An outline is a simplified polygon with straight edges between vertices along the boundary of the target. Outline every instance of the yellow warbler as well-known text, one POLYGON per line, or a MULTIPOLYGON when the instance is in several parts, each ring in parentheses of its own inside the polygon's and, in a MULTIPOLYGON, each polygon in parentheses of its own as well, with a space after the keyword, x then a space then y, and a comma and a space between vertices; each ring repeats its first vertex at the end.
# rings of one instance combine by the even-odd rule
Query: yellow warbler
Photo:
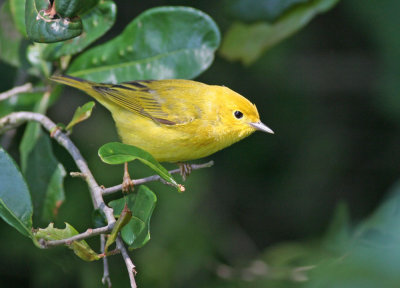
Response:
POLYGON ((175 79, 171 80, 136 81, 123 83, 114 85, 97 83, 69 76, 52 76, 52 80, 80 89, 93 97, 110 111, 116 124, 122 142, 136 146, 150 152, 159 162, 182 162, 208 156, 244 138, 257 130, 272 133, 274 132, 261 122, 255 105, 242 96, 226 87, 207 85, 196 81, 175 79))

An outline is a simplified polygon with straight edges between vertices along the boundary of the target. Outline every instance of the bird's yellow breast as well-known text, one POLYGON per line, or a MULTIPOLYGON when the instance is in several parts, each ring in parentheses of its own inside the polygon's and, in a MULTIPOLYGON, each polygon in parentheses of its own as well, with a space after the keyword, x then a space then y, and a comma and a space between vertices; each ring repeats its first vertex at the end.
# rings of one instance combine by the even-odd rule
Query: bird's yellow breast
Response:
POLYGON ((138 116, 126 110, 121 109, 118 111, 113 111, 112 115, 121 138, 124 143, 139 147, 149 152, 157 160, 161 162, 182 162, 190 160, 202 158, 212 154, 230 145, 239 140, 229 135, 229 127, 225 127, 221 121, 199 118, 187 123, 179 125, 167 125, 159 124, 149 119, 138 116))

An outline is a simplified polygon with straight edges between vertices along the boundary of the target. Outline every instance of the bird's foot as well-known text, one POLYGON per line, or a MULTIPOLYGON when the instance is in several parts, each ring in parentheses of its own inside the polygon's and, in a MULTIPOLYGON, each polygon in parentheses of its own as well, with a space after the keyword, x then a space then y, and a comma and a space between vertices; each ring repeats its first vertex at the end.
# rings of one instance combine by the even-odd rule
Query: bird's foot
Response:
POLYGON ((185 181, 188 176, 189 176, 192 171, 192 167, 191 164, 187 163, 183 163, 182 162, 178 163, 180 171, 180 173, 182 177, 183 181, 185 181))
POLYGON ((125 162, 124 167, 124 173, 122 185, 122 192, 125 193, 129 193, 130 191, 134 191, 134 186, 133 181, 132 181, 128 171, 128 164, 129 163, 125 162))

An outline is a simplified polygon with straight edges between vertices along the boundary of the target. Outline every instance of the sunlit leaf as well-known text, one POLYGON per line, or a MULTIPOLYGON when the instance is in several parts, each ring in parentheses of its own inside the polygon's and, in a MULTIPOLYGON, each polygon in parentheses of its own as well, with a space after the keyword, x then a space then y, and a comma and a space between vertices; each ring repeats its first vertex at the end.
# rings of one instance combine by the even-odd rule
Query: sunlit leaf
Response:
POLYGON ((146 151, 137 147, 117 142, 112 142, 104 145, 98 150, 98 154, 103 161, 108 164, 121 164, 132 161, 137 159, 147 166, 152 169, 165 180, 178 187, 178 184, 165 168, 158 162, 154 159, 152 155, 146 151))
POLYGON ((95 105, 95 102, 91 101, 92 102, 89 102, 80 107, 78 107, 74 114, 72 119, 71 121, 66 127, 67 130, 71 130, 73 126, 87 119, 91 116, 92 111, 95 105))
POLYGON ((10 225, 27 237, 31 237, 32 219, 33 207, 32 209, 31 197, 26 183, 22 175, 17 166, 10 156, 0 147, 0 217, 10 225))
POLYGON ((146 11, 133 20, 119 36, 104 44, 93 48, 76 58, 68 69, 68 74, 98 82, 109 82, 114 83, 142 79, 194 78, 209 67, 214 58, 214 53, 219 44, 220 38, 219 30, 214 22, 209 16, 198 10, 186 7, 157 7, 146 11))
MULTIPOLYGON (((64 239, 69 238, 78 234, 79 234, 77 230, 73 227, 67 223, 65 223, 66 227, 63 229, 54 228, 54 224, 50 223, 45 229, 41 228, 34 232, 34 236, 37 242, 41 239, 49 241, 52 240, 60 240, 64 239)), ((72 243, 64 245, 66 246, 74 251, 77 256, 86 261, 90 261, 99 260, 100 258, 89 246, 86 241, 82 240, 80 241, 73 241, 72 243)), ((35 244, 39 247, 38 243, 34 241, 35 244)))

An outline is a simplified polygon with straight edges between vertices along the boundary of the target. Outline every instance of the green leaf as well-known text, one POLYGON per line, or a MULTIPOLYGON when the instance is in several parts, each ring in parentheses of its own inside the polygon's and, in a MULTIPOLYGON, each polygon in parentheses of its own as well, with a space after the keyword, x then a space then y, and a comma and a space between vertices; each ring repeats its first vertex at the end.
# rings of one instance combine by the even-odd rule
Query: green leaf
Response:
POLYGON ((10 7, 10 2, 6 0, 1 7, 0 14, 0 59, 5 62, 9 64, 17 67, 21 65, 21 56, 20 52, 22 37, 21 35, 14 26, 11 12, 10 7))
POLYGON ((224 6, 228 14, 236 19, 247 22, 252 22, 265 20, 268 22, 273 22, 278 18, 285 12, 297 4, 302 3, 310 2, 312 0, 225 0, 225 5, 224 6))
POLYGON ((106 254, 108 250, 108 247, 114 243, 118 235, 118 234, 125 225, 127 225, 132 217, 132 213, 129 209, 127 205, 126 203, 116 222, 114 226, 112 231, 107 239, 105 246, 104 253, 106 254))
POLYGON ((103 227, 107 225, 107 222, 106 217, 104 213, 101 209, 97 209, 93 211, 92 216, 92 220, 94 228, 98 228, 103 227))
POLYGON ((110 82, 114 83, 142 79, 194 78, 209 67, 214 58, 214 53, 219 45, 220 37, 218 28, 213 20, 209 16, 198 10, 192 8, 175 6, 177 7, 159 7, 148 10, 140 15, 126 27, 122 34, 105 44, 92 48, 75 59, 68 70, 68 74, 98 82, 110 82))
POLYGON ((19 147, 20 153, 21 169, 24 174, 26 173, 28 169, 28 165, 29 155, 31 155, 41 134, 41 130, 40 125, 39 123, 31 122, 29 122, 26 127, 19 147))
POLYGON ((54 219, 55 213, 60 205, 64 198, 64 192, 62 188, 62 183, 65 176, 64 170, 53 154, 49 136, 43 133, 40 126, 35 123, 28 123, 27 127, 20 145, 21 161, 22 170, 25 177, 30 188, 35 212, 34 215, 35 224, 39 221, 50 221, 54 219))
POLYGON ((14 23, 19 32, 24 36, 26 36, 25 19, 25 1, 19 0, 9 0, 11 12, 13 20, 14 23))
POLYGON ((58 164, 55 171, 51 177, 47 188, 46 195, 44 199, 43 210, 43 219, 53 219, 58 214, 58 210, 61 205, 65 199, 65 195, 63 183, 64 179, 66 175, 66 172, 64 168, 61 164, 58 164))
MULTIPOLYGON (((82 16, 83 33, 79 36, 65 42, 55 43, 47 45, 44 51, 43 57, 48 60, 55 60, 66 55, 73 55, 80 52, 107 32, 114 24, 116 16, 116 5, 111 1, 105 1, 96 6, 83 15, 82 16)), ((80 1, 80 3, 84 3, 86 1, 80 1)), ((55 2, 59 4, 59 1, 55 2)))
POLYGON ((299 30, 314 18, 317 14, 325 12, 332 8, 339 0, 313 0, 308 3, 297 5, 290 10, 272 24, 261 22, 253 24, 234 23, 227 32, 223 41, 220 52, 223 57, 231 61, 240 61, 244 64, 250 64, 257 60, 264 52, 299 30))
POLYGON ((81 106, 83 107, 78 107, 74 114, 72 119, 70 123, 66 126, 66 130, 72 130, 72 127, 81 122, 87 119, 91 116, 92 111, 95 105, 95 102, 91 101, 81 106))
POLYGON ((0 146, 0 214, 1 218, 25 236, 31 237, 32 219, 33 207, 32 209, 31 197, 26 183, 21 173, 12 158, 0 146))
POLYGON ((58 13, 64 17, 73 17, 73 16, 81 14, 90 9, 94 6, 100 1, 98 0, 84 0, 86 1, 78 0, 57 0, 56 2, 55 0, 55 5, 57 13, 58 13))
POLYGON ((25 21, 26 31, 28 36, 32 41, 44 43, 51 43, 70 39, 82 34, 82 24, 81 19, 76 15, 72 15, 75 17, 67 17, 63 18, 60 14, 54 16, 49 13, 49 2, 41 0, 26 0, 25 21))
POLYGON ((177 187, 178 187, 178 184, 165 168, 158 162, 154 159, 152 155, 146 151, 137 147, 117 142, 111 142, 104 145, 98 150, 98 154, 103 162, 110 164, 121 164, 132 161, 137 159, 147 166, 152 169, 162 178, 177 187))
MULTIPOLYGON (((66 227, 63 229, 54 228, 54 223, 51 223, 44 229, 41 228, 34 232, 35 240, 39 241, 41 239, 48 240, 46 241, 53 240, 60 240, 72 237, 73 236, 79 234, 77 230, 73 227, 67 223, 65 223, 66 227)), ((89 246, 86 241, 82 240, 80 241, 74 241, 70 244, 64 245, 71 249, 72 249, 77 256, 86 261, 90 261, 99 260, 100 258, 89 246)), ((35 244, 39 247, 38 243, 34 241, 35 244)))
POLYGON ((124 241, 128 244, 130 249, 136 249, 141 247, 147 243, 150 239, 150 220, 157 201, 157 196, 147 187, 142 184, 139 188, 137 193, 132 193, 124 198, 112 201, 108 204, 114 209, 114 213, 117 217, 121 213, 126 203, 128 207, 132 212, 132 217, 128 224, 122 229, 121 234, 124 241))

